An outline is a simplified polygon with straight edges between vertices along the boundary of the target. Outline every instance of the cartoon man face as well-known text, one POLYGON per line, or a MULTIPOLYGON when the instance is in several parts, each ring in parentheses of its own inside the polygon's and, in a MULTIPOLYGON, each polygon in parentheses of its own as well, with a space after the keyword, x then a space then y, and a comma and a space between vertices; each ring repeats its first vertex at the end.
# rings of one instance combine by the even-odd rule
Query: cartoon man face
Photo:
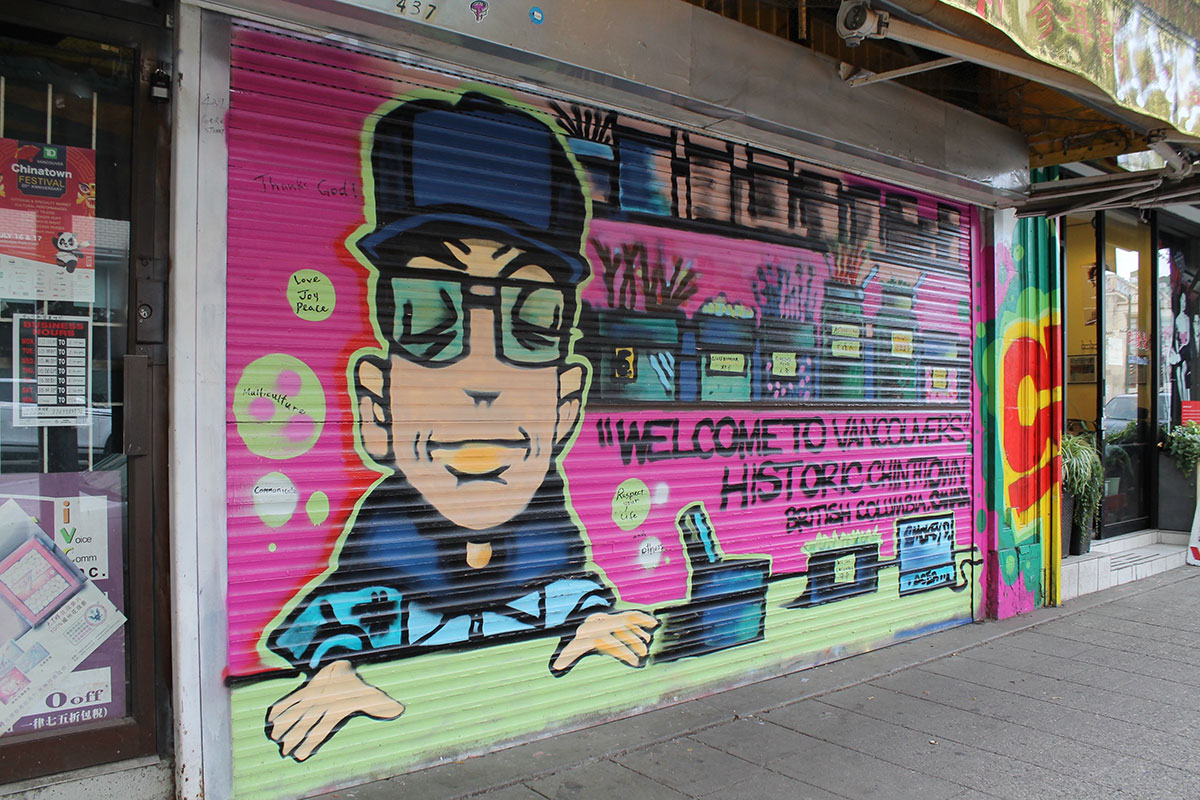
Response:
POLYGON ((394 309, 387 361, 371 357, 360 359, 356 371, 360 432, 366 452, 379 463, 395 467, 430 504, 455 525, 479 532, 509 521, 527 507, 578 421, 586 372, 581 364, 566 364, 576 288, 558 285, 541 255, 483 237, 454 240, 423 239, 399 268, 384 270, 394 309))
POLYGON ((529 504, 579 420, 586 367, 568 364, 570 335, 576 314, 578 287, 590 271, 580 250, 589 212, 576 167, 553 129, 532 115, 485 94, 467 93, 452 102, 443 99, 411 100, 383 116, 373 130, 370 166, 374 227, 354 245, 376 272, 374 314, 388 358, 365 357, 354 367, 361 440, 368 455, 381 465, 395 469, 447 520, 467 530, 482 531, 510 520, 529 504))

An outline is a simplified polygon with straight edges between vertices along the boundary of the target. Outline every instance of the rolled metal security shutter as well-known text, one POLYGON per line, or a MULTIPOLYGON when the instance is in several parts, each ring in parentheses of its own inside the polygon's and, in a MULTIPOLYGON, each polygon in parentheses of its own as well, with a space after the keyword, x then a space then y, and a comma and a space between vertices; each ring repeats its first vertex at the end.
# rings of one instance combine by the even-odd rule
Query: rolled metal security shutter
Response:
MULTIPOLYGON (((243 24, 234 28, 228 113, 213 99, 229 149, 228 346, 229 671, 233 690, 235 790, 242 797, 305 794, 627 713, 972 620, 983 578, 972 520, 971 210, 963 205, 569 98, 522 93, 469 76, 418 68, 393 55, 243 24), (285 698, 336 663, 407 707, 398 719, 359 714, 299 748, 276 726, 300 718, 285 698)), ((383 701, 376 716, 396 717, 383 701)))

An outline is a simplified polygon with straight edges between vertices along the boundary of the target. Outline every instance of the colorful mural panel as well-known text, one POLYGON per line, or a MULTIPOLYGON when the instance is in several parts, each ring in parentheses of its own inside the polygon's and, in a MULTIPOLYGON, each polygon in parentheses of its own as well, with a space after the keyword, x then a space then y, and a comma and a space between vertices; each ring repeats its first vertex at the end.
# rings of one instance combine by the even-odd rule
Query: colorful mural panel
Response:
POLYGON ((1057 600, 1049 570, 1061 555, 1059 509, 1062 476, 1057 446, 1061 438, 1062 405, 1060 311, 1058 291, 1061 268, 1055 222, 1039 219, 1016 220, 1010 211, 997 216, 997 243, 994 251, 996 282, 986 309, 987 322, 980 325, 976 350, 982 427, 997 434, 987 440, 989 450, 984 463, 987 511, 976 522, 990 543, 989 569, 994 569, 986 602, 988 616, 1007 617, 1057 600))
POLYGON ((246 797, 312 793, 830 659, 972 619, 985 579, 975 526, 969 210, 955 204, 609 112, 510 93, 325 44, 247 27, 235 30, 229 130, 228 368, 229 648, 236 794, 246 797))

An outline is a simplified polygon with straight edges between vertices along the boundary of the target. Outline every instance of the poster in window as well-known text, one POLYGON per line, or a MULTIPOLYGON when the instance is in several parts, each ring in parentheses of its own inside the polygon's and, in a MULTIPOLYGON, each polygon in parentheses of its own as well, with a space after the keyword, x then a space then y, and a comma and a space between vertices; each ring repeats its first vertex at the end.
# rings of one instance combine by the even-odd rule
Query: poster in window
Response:
POLYGON ((84 493, 108 507, 108 500, 119 497, 119 474, 111 473, 6 476, 0 495, 0 633, 0 735, 67 725, 120 716, 124 708, 124 689, 116 683, 124 679, 124 639, 118 633, 124 624, 122 590, 109 580, 92 580, 88 575, 89 555, 73 557, 73 547, 61 548, 62 536, 69 533, 71 541, 98 536, 111 547, 114 534, 120 538, 120 514, 112 515, 118 524, 109 526, 108 513, 93 514, 92 525, 47 533, 43 525, 59 526, 64 502, 80 505, 84 493), (108 479, 112 486, 91 485, 108 479))
POLYGON ((70 316, 13 314, 13 332, 14 372, 13 389, 14 427, 50 426, 86 426, 91 419, 90 386, 90 359, 91 319, 85 316, 70 316))
POLYGON ((0 298, 33 301, 65 301, 84 305, 95 301, 95 208, 96 202, 95 151, 83 148, 0 138, 0 298))
POLYGON ((1084 383, 1094 383, 1097 379, 1095 356, 1078 355, 1068 356, 1068 382, 1073 384, 1084 383))

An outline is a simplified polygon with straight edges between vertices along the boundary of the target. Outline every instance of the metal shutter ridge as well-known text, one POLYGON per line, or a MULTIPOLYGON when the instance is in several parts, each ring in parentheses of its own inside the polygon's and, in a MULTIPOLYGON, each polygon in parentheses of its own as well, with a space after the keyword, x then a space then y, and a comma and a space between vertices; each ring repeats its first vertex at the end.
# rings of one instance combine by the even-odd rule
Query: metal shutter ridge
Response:
POLYGON ((236 796, 299 796, 582 725, 849 654, 971 619, 982 576, 972 530, 971 210, 960 205, 623 113, 515 91, 334 44, 247 25, 234 27, 228 112, 228 614, 236 796))

